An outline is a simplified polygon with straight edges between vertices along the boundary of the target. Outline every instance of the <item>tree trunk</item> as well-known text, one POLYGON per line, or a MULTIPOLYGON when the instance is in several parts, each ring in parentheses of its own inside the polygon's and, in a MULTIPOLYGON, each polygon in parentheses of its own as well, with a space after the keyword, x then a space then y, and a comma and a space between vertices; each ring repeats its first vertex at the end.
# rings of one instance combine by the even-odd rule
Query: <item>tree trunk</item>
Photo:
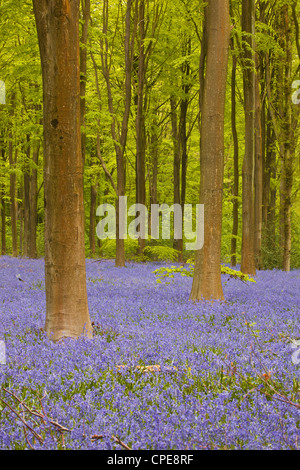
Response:
MULTIPOLYGON (((172 133, 173 147, 173 204, 181 204, 180 195, 180 147, 177 120, 176 105, 174 96, 171 96, 170 100, 171 114, 172 133)), ((183 257, 182 255, 183 251, 183 238, 174 240, 174 248, 179 251, 178 261, 182 263, 183 257)))
MULTIPOLYGON (((5 193, 5 186, 1 184, 0 191, 0 198, 1 220, 1 254, 4 255, 6 254, 6 214, 5 193)), ((1 139, 1 156, 4 163, 5 160, 5 154, 4 143, 1 139)))
POLYGON ((263 220, 265 244, 267 245, 269 253, 273 254, 275 258, 276 226, 275 222, 276 208, 276 187, 274 183, 276 179, 276 164, 275 141, 275 133, 272 124, 269 109, 267 114, 266 137, 266 150, 264 174, 264 205, 263 220))
POLYGON ((24 227, 24 248, 23 253, 25 257, 29 256, 30 231, 30 172, 30 137, 28 134, 26 137, 26 146, 25 150, 26 160, 24 166, 24 173, 23 180, 24 184, 23 199, 23 205, 24 227))
POLYGON ((204 245, 202 249, 196 251, 195 264, 195 270, 190 298, 192 300, 209 299, 225 299, 222 288, 220 263, 221 259, 222 200, 224 165, 224 116, 227 70, 230 29, 229 0, 216 0, 207 4, 207 59, 201 124, 200 167, 201 174, 200 183, 200 204, 204 204, 204 245))
POLYGON ((38 140, 33 146, 33 151, 32 158, 33 166, 31 170, 30 187, 30 222, 29 220, 30 227, 29 231, 30 235, 29 244, 28 250, 29 248, 28 256, 33 259, 37 257, 36 235, 37 229, 37 200, 38 196, 37 179, 38 160, 40 144, 38 140))
POLYGON ((81 14, 82 24, 80 42, 80 109, 81 131, 81 150, 82 154, 83 164, 85 163, 86 145, 85 119, 86 103, 86 83, 87 61, 87 48, 88 30, 90 15, 90 0, 81 0, 81 14))
POLYGON ((263 164, 262 133, 261 110, 261 104, 259 84, 259 68, 258 55, 256 52, 255 57, 256 64, 255 87, 255 166, 254 181, 255 195, 254 199, 255 203, 254 208, 254 217, 255 227, 254 231, 255 253, 256 269, 262 269, 262 253, 261 249, 262 241, 262 226, 263 204, 263 164))
MULTIPOLYGON (((117 178, 116 221, 116 252, 115 267, 125 267, 125 258, 124 239, 120 238, 119 229, 119 197, 125 195, 125 168, 124 155, 126 146, 128 130, 128 124, 130 112, 131 100, 132 76, 134 43, 133 38, 135 37, 137 21, 137 15, 133 14, 134 22, 131 29, 132 22, 131 17, 133 0, 128 0, 126 4, 125 31, 124 45, 125 55, 125 83, 124 109, 121 127, 116 120, 116 113, 114 107, 114 103, 109 63, 110 63, 108 42, 107 40, 109 15, 108 0, 104 0, 103 5, 103 37, 100 42, 101 49, 102 71, 107 87, 108 103, 108 107, 111 117, 111 132, 114 143, 117 167, 117 178)), ((100 95, 99 83, 97 77, 97 68, 94 60, 94 65, 99 99, 100 95)))
POLYGON ((90 250, 93 257, 96 253, 96 236, 95 238, 96 230, 96 217, 95 219, 96 214, 97 196, 98 185, 97 183, 95 184, 91 184, 90 191, 90 217, 89 234, 90 250))
POLYGON ((236 266, 237 260, 237 247, 238 225, 238 206, 239 184, 239 163, 238 159, 239 155, 238 138, 236 126, 236 78, 237 58, 234 52, 234 41, 232 36, 231 43, 231 48, 233 53, 232 58, 231 90, 231 126, 233 138, 234 150, 234 181, 232 194, 233 196, 233 207, 232 211, 233 223, 232 229, 231 248, 231 265, 232 267, 236 266))
MULTIPOLYGON (((9 157, 9 162, 11 171, 10 176, 10 214, 11 220, 12 242, 12 253, 13 257, 17 257, 18 255, 17 225, 17 212, 18 212, 16 196, 16 172, 15 174, 17 159, 17 148, 14 152, 13 143, 13 134, 10 130, 9 137, 9 151, 8 149, 9 157)), ((13 95, 11 103, 11 109, 10 113, 11 119, 13 119, 14 113, 15 100, 15 96, 13 95)))
POLYGON ((254 57, 253 53, 254 45, 255 7, 255 0, 243 0, 242 5, 242 29, 245 34, 244 41, 244 67, 243 74, 245 110, 245 151, 242 172, 242 203, 243 209, 242 232, 242 244, 241 271, 247 274, 256 275, 254 245, 254 167, 255 145, 254 135, 255 103, 255 82, 254 57))
MULTIPOLYGON (((187 164, 188 155, 187 154, 187 143, 188 139, 187 130, 187 115, 189 103, 189 93, 191 86, 189 82, 189 79, 191 71, 189 62, 185 61, 181 68, 182 83, 181 88, 183 97, 180 101, 179 133, 179 145, 181 156, 181 201, 182 211, 184 210, 184 206, 186 198, 186 186, 187 164)), ((183 54, 187 55, 191 54, 191 41, 190 37, 185 40, 183 48, 183 54)))
POLYGON ((158 154, 159 148, 158 141, 159 143, 158 128, 157 117, 155 114, 153 117, 153 122, 151 127, 150 138, 149 137, 150 144, 149 146, 150 158, 149 183, 149 198, 148 223, 148 232, 150 238, 151 236, 151 208, 152 204, 157 204, 157 185, 158 163, 158 154))
MULTIPOLYGON (((144 0, 140 0, 138 8, 138 53, 137 76, 136 84, 137 82, 136 104, 137 108, 136 115, 136 203, 139 204, 145 205, 146 192, 145 187, 145 162, 146 142, 145 123, 144 106, 145 80, 146 76, 144 43, 145 39, 145 4, 144 0)), ((142 238, 138 238, 139 254, 142 254, 145 247, 145 240, 142 238)))
POLYGON ((281 174, 280 197, 280 224, 282 251, 282 267, 284 271, 290 271, 291 241, 291 199, 293 180, 293 155, 295 150, 295 146, 292 128, 292 115, 291 108, 292 104, 291 95, 291 80, 292 54, 291 35, 289 17, 289 6, 285 5, 281 7, 280 16, 281 21, 280 30, 280 42, 285 54, 285 60, 283 65, 282 63, 283 71, 282 76, 283 80, 282 85, 282 98, 281 115, 282 123, 283 151, 281 155, 281 174))
POLYGON ((83 191, 83 165, 81 151, 80 112, 79 27, 79 0, 33 0, 33 5, 37 28, 43 76, 44 155, 45 234, 45 275, 46 297, 46 320, 45 329, 48 337, 55 341, 65 337, 76 338, 82 334, 92 337, 92 329, 88 308, 86 284, 83 191))

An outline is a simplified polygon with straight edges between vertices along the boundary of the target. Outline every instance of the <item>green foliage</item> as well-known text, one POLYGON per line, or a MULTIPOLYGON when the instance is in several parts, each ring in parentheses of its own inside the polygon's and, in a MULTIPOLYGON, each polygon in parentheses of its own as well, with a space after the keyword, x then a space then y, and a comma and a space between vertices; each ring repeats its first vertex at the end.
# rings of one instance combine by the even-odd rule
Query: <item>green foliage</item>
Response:
MULTIPOLYGON (((106 239, 102 241, 100 253, 101 252, 102 256, 108 258, 114 258, 116 254, 116 240, 112 239, 106 239)), ((138 242, 137 240, 128 238, 124 240, 125 254, 126 258, 129 259, 133 257, 137 253, 138 247, 138 242)))
POLYGON ((146 246, 144 250, 144 253, 149 259, 157 261, 176 261, 180 252, 177 250, 173 248, 166 246, 158 245, 156 246, 146 246))
MULTIPOLYGON (((203 31, 204 6, 207 2, 191 0, 167 3, 160 16, 156 17, 155 2, 146 2, 147 32, 143 46, 148 50, 144 107, 146 138, 145 164, 147 172, 146 202, 151 202, 149 189, 154 181, 154 160, 157 159, 157 188, 156 201, 172 204, 174 200, 173 183, 174 143, 170 113, 170 97, 174 99, 178 130, 182 123, 181 108, 184 98, 189 102, 186 118, 188 139, 187 146, 186 203, 198 203, 200 174, 198 113, 199 61, 203 31), (188 66, 190 74, 185 73, 188 66)), ((37 251, 39 256, 44 256, 44 222, 42 112, 42 81, 39 52, 32 3, 19 0, 0 1, 0 79, 6 83, 6 105, 0 105, 0 190, 6 213, 6 252, 12 252, 10 208, 10 176, 16 175, 16 196, 18 207, 18 242, 24 248, 24 175, 37 169, 38 175, 37 251), (36 148, 39 143, 40 148, 37 168, 32 158, 28 158, 27 150, 36 148), (12 142, 16 165, 9 162, 9 147, 12 142)), ((124 44, 125 2, 112 2, 109 7, 107 33, 103 33, 103 10, 100 2, 92 0, 87 49, 86 113, 85 118, 86 148, 84 183, 86 254, 91 255, 89 232, 91 184, 97 184, 99 189, 97 203, 115 203, 115 193, 109 180, 105 175, 96 152, 96 141, 99 134, 101 155, 116 185, 117 181, 116 152, 111 125, 115 118, 116 128, 121 129, 124 109, 125 89, 124 44), (101 53, 105 52, 106 46, 113 99, 113 113, 109 106, 106 78, 103 70, 101 53)), ((229 56, 224 127, 224 175, 221 261, 225 263, 230 261, 232 230, 232 192, 234 179, 233 160, 233 141, 231 125, 231 101, 230 97, 232 56, 236 56, 238 60, 236 75, 236 120, 239 148, 239 218, 236 255, 240 261, 242 222, 242 168, 245 128, 243 94, 242 32, 240 19, 241 1, 231 0, 234 47, 229 56)), ((279 84, 278 63, 285 60, 283 47, 278 32, 278 13, 282 5, 287 4, 291 12, 291 2, 278 1, 270 3, 270 17, 263 19, 259 3, 256 10, 255 42, 260 61, 263 66, 268 55, 271 80, 271 99, 275 108, 279 84)), ((131 203, 135 202, 136 115, 135 102, 137 90, 136 75, 132 79, 132 97, 125 153, 125 193, 131 203)), ((281 169, 274 175, 270 174, 270 189, 277 191, 275 237, 263 232, 262 241, 263 268, 270 269, 283 267, 279 235, 279 222, 281 169)), ((143 255, 137 256, 137 241, 125 240, 125 254, 127 259, 168 261, 175 262, 178 254, 172 247, 173 240, 148 241, 143 255)), ((291 268, 300 268, 300 257, 298 221, 300 214, 300 206, 297 201, 299 184, 299 167, 295 161, 293 179, 291 268)), ((115 240, 103 240, 101 248, 103 256, 113 258, 115 254, 115 240)), ((278 142, 266 138, 265 160, 272 147, 279 162, 278 142)), ((267 122, 269 105, 264 76, 261 76, 267 122)), ((291 17, 292 56, 297 58, 294 24, 291 17)), ((298 61, 293 59, 292 79, 299 79, 298 61)), ((134 43, 134 57, 138 52, 138 30, 134 43)), ((299 153, 299 143, 296 141, 295 156, 299 153)), ((190 256, 190 252, 184 251, 183 258, 190 256)), ((133 5, 132 18, 137 13, 133 5)), ((299 16, 299 4, 295 11, 299 16)), ((295 135, 300 132, 295 126, 295 135)))
MULTIPOLYGON (((126 259, 130 260, 141 261, 176 261, 178 258, 179 252, 173 248, 165 245, 150 245, 145 247, 143 255, 138 255, 138 240, 129 238, 124 240, 125 253, 126 259)), ((103 257, 110 258, 114 258, 116 253, 116 240, 109 239, 105 239, 102 243, 100 252, 103 257)))
MULTIPOLYGON (((157 283, 161 283, 162 279, 173 278, 175 273, 180 273, 182 276, 193 277, 194 273, 194 263, 191 259, 188 262, 188 269, 182 265, 178 266, 164 267, 159 268, 152 272, 157 276, 157 283)), ((225 265, 221 265, 221 274, 225 274, 231 278, 238 279, 243 282, 256 282, 254 279, 240 271, 235 270, 225 265)))

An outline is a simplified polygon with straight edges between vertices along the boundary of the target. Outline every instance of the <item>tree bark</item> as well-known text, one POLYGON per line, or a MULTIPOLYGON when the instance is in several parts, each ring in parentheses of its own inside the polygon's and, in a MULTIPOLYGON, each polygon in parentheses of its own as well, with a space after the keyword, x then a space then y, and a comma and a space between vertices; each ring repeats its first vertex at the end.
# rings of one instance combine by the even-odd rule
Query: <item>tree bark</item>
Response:
POLYGON ((37 257, 36 233, 37 231, 37 201, 38 197, 37 176, 38 160, 40 144, 38 140, 33 146, 33 151, 32 158, 33 166, 31 170, 30 187, 30 219, 29 221, 30 227, 29 231, 30 235, 28 251, 28 256, 33 259, 37 257))
MULTIPOLYGON (((180 147, 178 127, 177 123, 177 119, 176 104, 174 96, 171 96, 170 100, 171 114, 172 133, 173 149, 173 204, 181 204, 180 195, 180 147)), ((174 240, 174 248, 179 251, 179 256, 178 261, 182 262, 183 258, 182 254, 183 250, 183 242, 182 238, 180 239, 174 240)))
MULTIPOLYGON (((5 193, 5 186, 1 184, 0 191, 0 198, 1 220, 1 254, 4 255, 6 254, 6 214, 5 193)), ((4 163, 5 159, 5 152, 4 143, 2 139, 1 140, 1 157, 4 163)))
MULTIPOLYGON (((137 32, 138 44, 137 75, 136 83, 137 87, 136 100, 136 178, 136 203, 139 204, 145 205, 146 194, 145 181, 145 162, 146 142, 145 119, 145 112, 144 108, 145 96, 145 82, 146 76, 145 49, 144 44, 146 36, 145 25, 145 4, 144 0, 140 0, 138 6, 138 28, 137 32)), ((145 247, 145 239, 138 237, 138 250, 139 254, 142 254, 145 247)))
POLYGON ((76 338, 81 335, 92 336, 92 328, 89 316, 86 285, 83 191, 83 165, 81 151, 80 112, 79 26, 79 0, 33 0, 33 5, 37 29, 42 67, 43 85, 44 151, 45 238, 46 332, 49 338, 56 341, 64 337, 76 338))
MULTIPOLYGON (((17 149, 14 150, 13 141, 13 134, 10 130, 9 137, 9 149, 8 149, 10 169, 11 169, 10 178, 10 215, 11 219, 12 241, 12 253, 13 257, 17 257, 18 255, 17 225, 17 214, 18 210, 16 196, 16 172, 15 174, 17 159, 17 149)), ((15 99, 15 95, 12 95, 10 115, 12 120, 14 115, 15 99)))
POLYGON ((232 210, 233 224, 232 228, 231 249, 231 265, 232 267, 236 266, 237 260, 237 247, 238 225, 238 206, 239 184, 239 153, 238 138, 236 126, 236 78, 237 58, 235 54, 234 47, 234 41, 232 36, 231 42, 232 56, 231 90, 231 126, 233 138, 234 152, 234 181, 232 194, 233 198, 233 206, 232 210))
POLYGON ((26 137, 26 146, 25 150, 26 160, 24 166, 24 172, 23 181, 24 185, 23 198, 23 205, 24 227, 24 246, 23 253, 25 257, 29 256, 30 231, 30 200, 30 137, 28 134, 26 137))
POLYGON ((1 254, 4 255, 6 254, 6 219, 5 206, 4 191, 5 190, 1 189, 0 194, 1 218, 1 254))
POLYGON ((255 162, 254 185, 255 190, 254 199, 254 217, 255 227, 254 232, 255 254, 256 269, 262 269, 262 226, 263 204, 263 159, 262 136, 261 108, 261 104, 259 83, 260 79, 258 54, 256 52, 255 57, 256 66, 255 85, 255 162))
POLYGON ((255 7, 255 0, 243 0, 242 5, 242 29, 245 34, 244 41, 244 66, 243 75, 245 110, 245 151, 242 172, 242 205, 243 209, 242 230, 242 244, 241 267, 241 272, 251 275, 256 275, 254 245, 254 167, 255 145, 254 135, 255 117, 255 81, 254 58, 253 52, 254 48, 255 7))
POLYGON ((206 299, 211 300, 224 298, 221 280, 221 240, 222 218, 222 200, 224 165, 224 116, 228 55, 230 32, 229 0, 215 0, 214 2, 210 1, 206 7, 207 11, 207 60, 205 77, 201 123, 200 169, 201 173, 200 182, 200 204, 204 204, 204 248, 195 252, 195 270, 190 298, 192 300, 206 299))
POLYGON ((86 84, 87 62, 87 49, 88 29, 90 17, 90 0, 81 0, 81 14, 82 24, 80 42, 80 108, 81 130, 81 150, 82 154, 83 164, 85 163, 86 145, 85 119, 86 103, 86 84))
POLYGON ((285 57, 282 73, 282 94, 281 116, 282 124, 281 122, 283 145, 283 151, 281 154, 281 173, 280 196, 280 227, 282 251, 282 269, 285 271, 290 271, 291 246, 291 198, 293 182, 293 157, 295 150, 294 138, 292 128, 291 74, 292 62, 292 55, 291 34, 289 18, 289 6, 286 4, 281 7, 280 14, 280 43, 284 51, 285 57))
POLYGON ((95 184, 91 184, 90 191, 90 217, 89 234, 90 250, 93 257, 96 253, 96 239, 95 235, 96 231, 96 220, 95 215, 96 217, 97 201, 97 197, 98 183, 93 183, 95 184))

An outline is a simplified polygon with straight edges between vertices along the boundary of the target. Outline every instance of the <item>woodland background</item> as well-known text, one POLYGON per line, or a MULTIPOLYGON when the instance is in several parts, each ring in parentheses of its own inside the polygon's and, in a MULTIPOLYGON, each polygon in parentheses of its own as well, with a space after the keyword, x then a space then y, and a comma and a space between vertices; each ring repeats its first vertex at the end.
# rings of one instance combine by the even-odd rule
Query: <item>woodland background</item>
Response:
MULTIPOLYGON (((130 67, 125 67, 126 1, 93 1, 82 0, 81 5, 81 102, 82 148, 84 163, 85 245, 87 257, 115 256, 114 241, 99 242, 96 235, 96 207, 105 202, 115 204, 116 196, 119 151, 125 141, 123 158, 124 190, 130 206, 138 199, 149 207, 151 203, 198 203, 200 174, 199 148, 200 143, 199 120, 203 35, 204 3, 200 0, 148 0, 133 3, 130 24, 130 67), (128 86, 131 90, 131 101, 128 103, 128 86)), ((242 172, 245 147, 245 118, 243 80, 246 70, 255 66, 256 105, 255 114, 255 161, 253 185, 255 216, 252 228, 255 241, 255 261, 257 269, 300 268, 299 189, 299 106, 292 101, 294 80, 300 79, 299 6, 296 1, 255 1, 255 36, 250 60, 245 59, 241 22, 241 1, 231 0, 230 7, 232 29, 226 91, 222 243, 222 261, 234 265, 241 260, 242 200, 242 172)), ((42 137, 42 79, 37 37, 31 1, 0 1, 0 78, 6 84, 6 104, 0 106, 0 161, 1 253, 33 258, 44 256, 43 142, 42 137)), ((178 260, 187 259, 190 255, 178 242, 171 240, 148 240, 145 247, 130 239, 125 242, 126 257, 138 259, 177 259, 178 255, 173 249, 183 250, 178 260)))

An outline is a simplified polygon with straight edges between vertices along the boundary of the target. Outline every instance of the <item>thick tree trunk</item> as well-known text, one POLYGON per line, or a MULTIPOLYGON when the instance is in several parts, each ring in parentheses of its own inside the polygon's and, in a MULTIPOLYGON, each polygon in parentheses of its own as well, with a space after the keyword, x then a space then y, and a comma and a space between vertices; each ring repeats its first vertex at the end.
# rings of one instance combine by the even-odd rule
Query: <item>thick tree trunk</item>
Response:
POLYGON ((210 1, 207 6, 207 59, 201 122, 200 168, 201 172, 200 187, 200 204, 204 204, 204 245, 202 249, 196 251, 195 270, 190 298, 192 300, 209 299, 224 299, 221 278, 221 240, 222 218, 222 199, 224 164, 224 113, 230 28, 229 5, 229 0, 215 0, 214 2, 210 1))
POLYGON ((45 327, 48 337, 55 341, 65 337, 77 337, 83 334, 92 337, 92 329, 88 308, 86 284, 83 191, 83 165, 81 151, 80 112, 79 42, 79 0, 33 0, 41 58, 43 79, 44 131, 44 183, 45 205, 45 275, 46 297, 46 323, 45 327))
POLYGON ((255 82, 254 57, 253 53, 254 45, 255 7, 255 0, 243 0, 242 5, 242 29, 245 34, 243 82, 244 80, 245 122, 245 151, 242 172, 242 203, 243 209, 242 232, 242 244, 241 271, 247 274, 256 275, 254 245, 254 166, 255 144, 254 135, 255 103, 255 82))

